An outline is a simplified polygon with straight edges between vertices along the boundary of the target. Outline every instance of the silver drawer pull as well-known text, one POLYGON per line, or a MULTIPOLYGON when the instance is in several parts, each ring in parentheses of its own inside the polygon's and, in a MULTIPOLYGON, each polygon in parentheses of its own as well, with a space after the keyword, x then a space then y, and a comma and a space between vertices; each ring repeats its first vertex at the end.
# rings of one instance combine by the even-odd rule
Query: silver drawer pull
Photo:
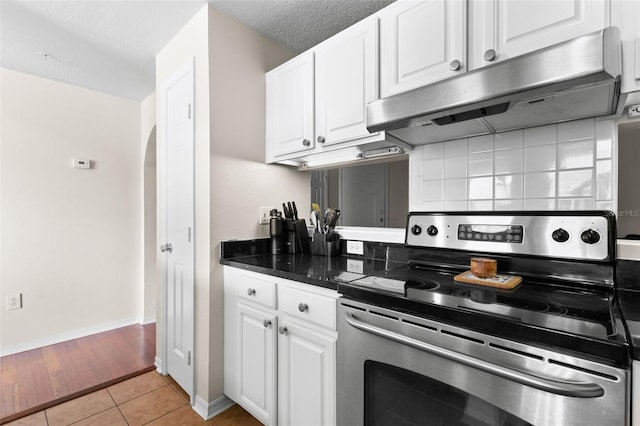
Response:
POLYGON ((298 306, 298 310, 301 312, 309 311, 308 310, 308 304, 306 303, 300 303, 298 306))
POLYGON ((484 52, 483 59, 490 62, 495 60, 497 55, 496 51, 493 49, 488 49, 485 53, 484 52))
POLYGON ((256 291, 254 288, 248 288, 247 290, 247 294, 250 296, 255 295, 256 291))
POLYGON ((287 327, 283 325, 284 326, 279 326, 278 330, 279 334, 283 335, 287 335, 288 333, 288 329, 287 327))
POLYGON ((345 320, 348 324, 359 330, 406 345, 425 352, 430 353, 455 362, 519 383, 544 391, 556 394, 574 397, 587 398, 599 397, 604 395, 604 389, 596 383, 558 381, 536 376, 531 374, 494 364, 463 354, 443 348, 375 326, 366 323, 359 320, 351 313, 345 313, 345 320))
POLYGON ((264 327, 267 328, 271 326, 272 322, 271 320, 265 319, 263 322, 264 327))
POLYGON ((452 71, 456 71, 460 70, 461 66, 461 62, 458 60, 452 60, 449 65, 449 69, 452 71))

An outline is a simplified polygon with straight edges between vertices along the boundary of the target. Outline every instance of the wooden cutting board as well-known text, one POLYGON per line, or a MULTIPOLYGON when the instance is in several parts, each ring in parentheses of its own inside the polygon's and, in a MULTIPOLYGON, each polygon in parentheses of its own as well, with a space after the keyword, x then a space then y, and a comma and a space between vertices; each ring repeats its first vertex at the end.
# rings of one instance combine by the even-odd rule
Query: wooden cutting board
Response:
POLYGON ((513 289, 522 282, 522 277, 518 276, 499 274, 489 278, 479 278, 472 274, 470 270, 468 270, 455 276, 454 280, 458 282, 480 285, 502 289, 513 289))

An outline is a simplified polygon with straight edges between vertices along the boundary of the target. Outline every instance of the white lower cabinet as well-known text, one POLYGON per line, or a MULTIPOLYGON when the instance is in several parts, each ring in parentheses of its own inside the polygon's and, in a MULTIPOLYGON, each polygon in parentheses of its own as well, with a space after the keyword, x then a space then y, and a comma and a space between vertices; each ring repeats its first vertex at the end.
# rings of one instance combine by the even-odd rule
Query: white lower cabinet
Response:
POLYGON ((283 319, 279 327, 278 346, 278 424, 295 426, 300 425, 315 426, 335 424, 335 373, 336 337, 314 331, 302 323, 298 324, 290 320, 283 319))
POLYGON ((335 425, 335 411, 336 353, 337 334, 335 321, 337 292, 331 290, 226 266, 224 270, 224 334, 225 353, 224 382, 224 393, 266 425, 335 425))
POLYGON ((264 310, 256 309, 240 302, 237 306, 238 331, 238 362, 238 402, 265 424, 275 424, 275 412, 277 400, 276 374, 277 352, 277 336, 276 332, 277 320, 275 313, 264 310))

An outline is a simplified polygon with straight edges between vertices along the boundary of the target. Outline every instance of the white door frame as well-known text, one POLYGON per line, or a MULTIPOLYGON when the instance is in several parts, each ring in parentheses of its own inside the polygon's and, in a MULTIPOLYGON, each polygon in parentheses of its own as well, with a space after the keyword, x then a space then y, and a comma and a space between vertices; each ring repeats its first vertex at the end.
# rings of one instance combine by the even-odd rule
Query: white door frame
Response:
MULTIPOLYGON (((162 127, 162 155, 159 169, 162 173, 166 170, 167 164, 168 107, 165 94, 167 90, 189 72, 195 75, 195 58, 191 58, 188 62, 179 68, 170 76, 164 80, 160 94, 162 105, 161 115, 163 120, 162 127)), ((161 368, 161 374, 168 375, 168 332, 167 321, 169 312, 168 299, 168 268, 167 255, 163 254, 161 258, 162 286, 161 290, 162 328, 162 334, 163 338, 161 348, 162 357, 161 368)), ((161 215, 160 221, 161 225, 161 244, 167 243, 168 235, 168 224, 166 211, 168 207, 168 183, 165 175, 162 181, 162 189, 163 199, 160 207, 161 215)), ((191 383, 191 389, 184 389, 191 397, 191 405, 195 405, 196 376, 195 371, 195 317, 194 320, 193 334, 191 337, 193 344, 191 359, 193 373, 191 383)), ((193 310, 195 316, 195 255, 194 258, 194 280, 193 285, 194 289, 193 310)), ((195 102, 191 102, 191 117, 195 118, 195 102)), ((195 213, 194 214, 192 232, 192 237, 195 242, 195 213)), ((195 153, 195 127, 193 133, 194 155, 195 153)), ((195 77, 194 79, 193 95, 195 99, 195 77)), ((195 211, 195 192, 193 198, 195 211)), ((194 169, 195 167, 195 155, 194 157, 194 169)), ((192 118, 192 123, 196 122, 192 118)))

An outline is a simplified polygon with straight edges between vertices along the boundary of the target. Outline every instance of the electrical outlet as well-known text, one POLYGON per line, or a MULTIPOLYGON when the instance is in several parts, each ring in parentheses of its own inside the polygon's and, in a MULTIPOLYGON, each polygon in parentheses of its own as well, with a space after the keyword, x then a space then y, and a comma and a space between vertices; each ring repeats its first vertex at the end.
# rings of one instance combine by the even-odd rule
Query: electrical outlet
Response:
POLYGON ((265 225, 269 224, 270 218, 270 211, 276 208, 272 207, 260 207, 260 211, 259 224, 264 225, 265 225))
POLYGON ((7 296, 7 310, 13 310, 22 308, 22 302, 21 293, 15 293, 7 296))
POLYGON ((640 104, 635 104, 637 105, 632 105, 628 107, 628 118, 633 118, 640 117, 640 104))
POLYGON ((347 253, 350 254, 362 255, 364 254, 363 241, 353 241, 349 240, 348 242, 347 240, 347 253))
POLYGON ((349 272, 359 274, 363 274, 364 264, 365 263, 361 260, 355 259, 347 259, 347 272, 349 272))

